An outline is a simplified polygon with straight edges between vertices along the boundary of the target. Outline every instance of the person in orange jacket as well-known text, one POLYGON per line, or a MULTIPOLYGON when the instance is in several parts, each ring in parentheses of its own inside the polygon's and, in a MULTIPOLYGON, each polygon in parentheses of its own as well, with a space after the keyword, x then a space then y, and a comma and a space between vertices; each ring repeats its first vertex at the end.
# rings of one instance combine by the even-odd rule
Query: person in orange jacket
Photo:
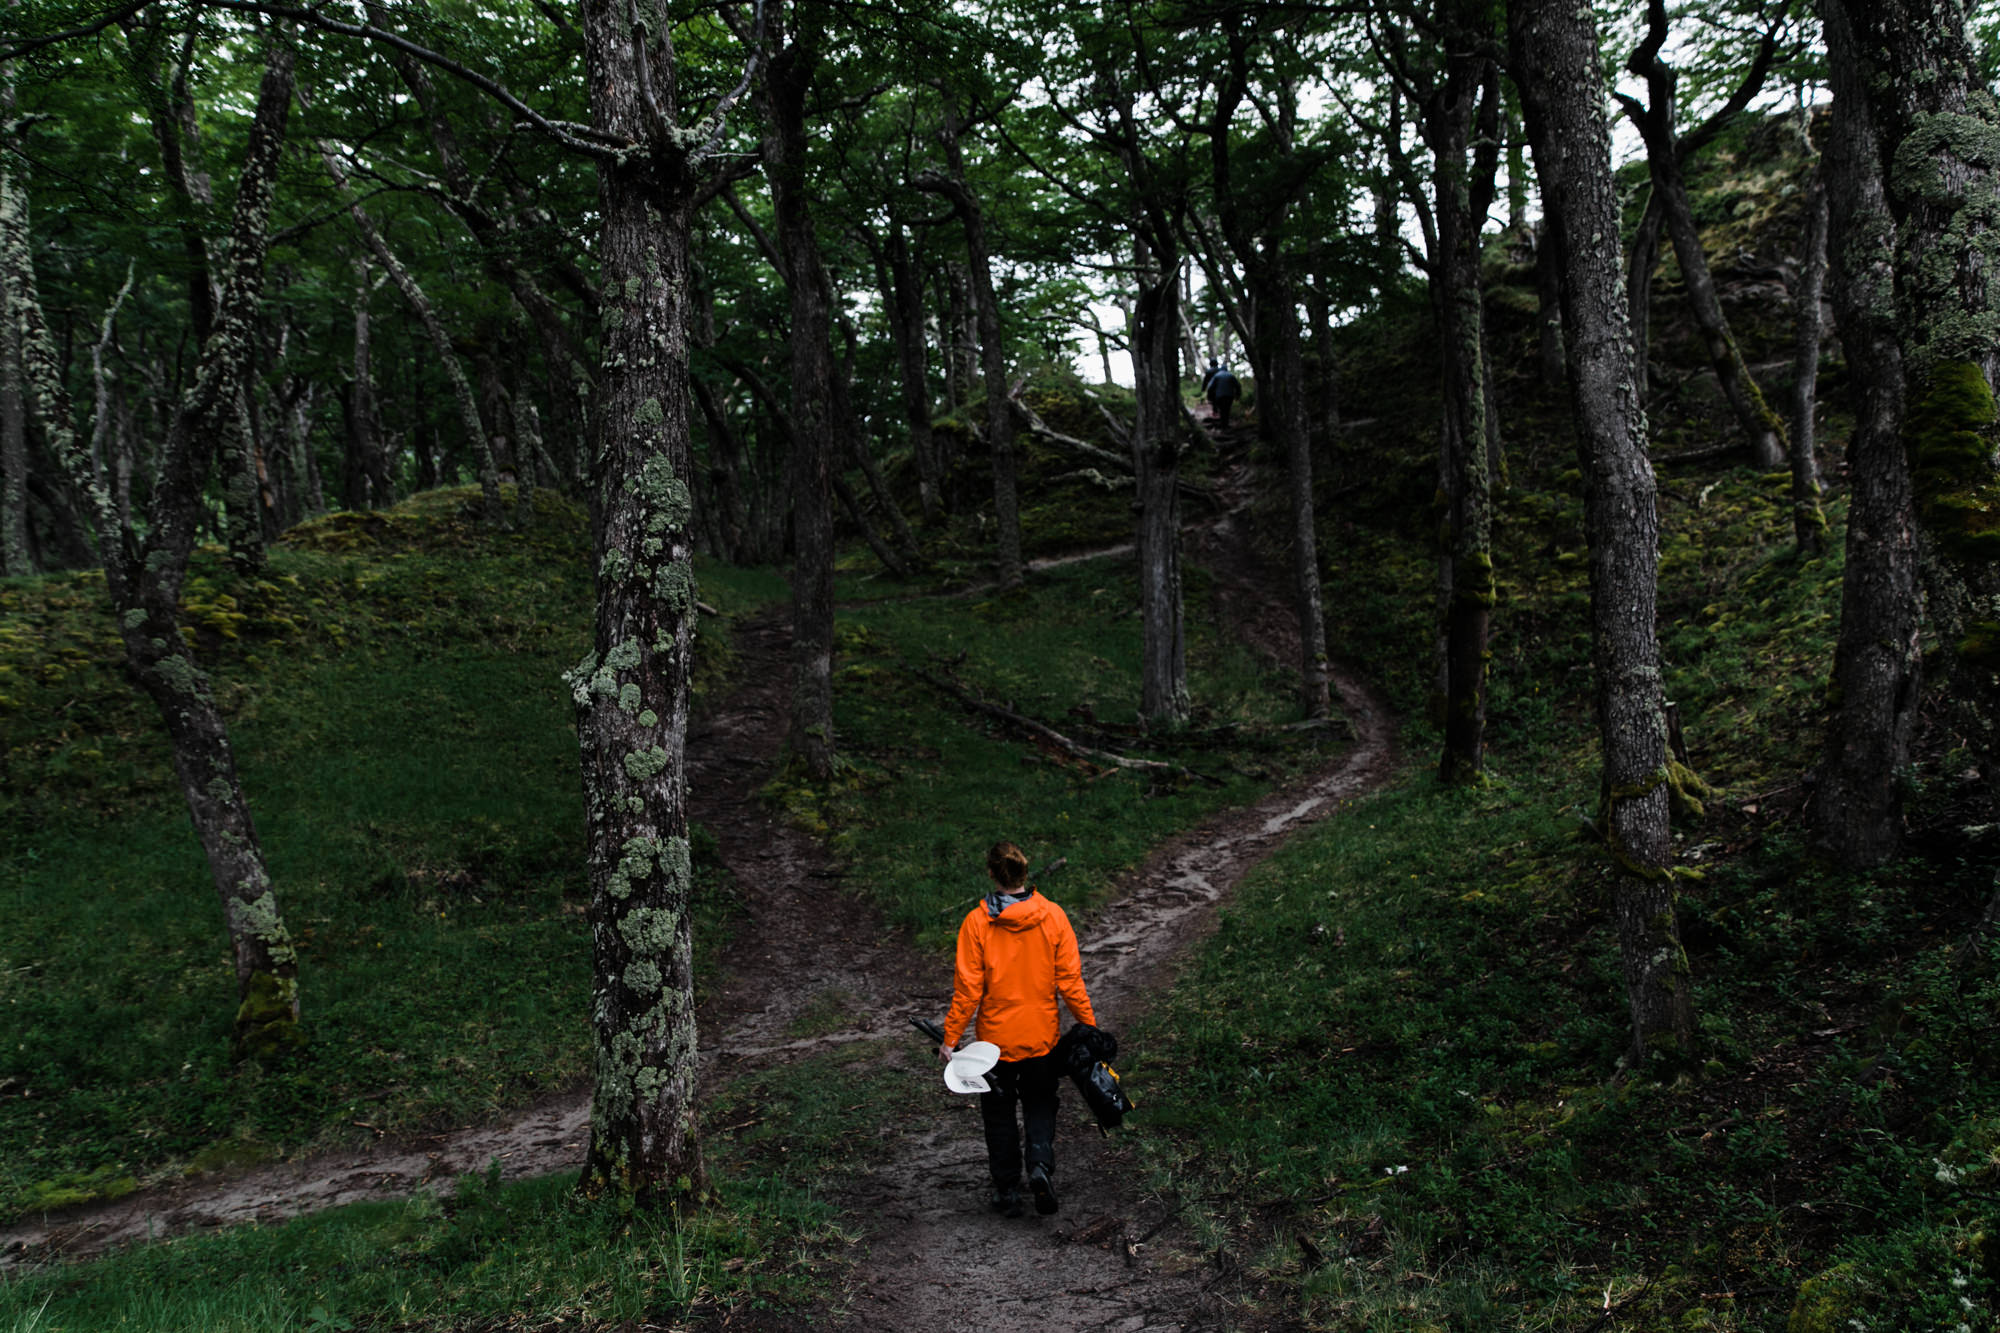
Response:
POLYGON ((999 1063, 986 1076, 990 1090, 980 1095, 981 1110, 993 1184, 992 1207, 1010 1216, 1022 1215, 1022 1126, 1016 1123, 1016 1104, 1025 1123, 1027 1182, 1039 1214, 1056 1213, 1059 1204, 1052 1183, 1059 1070, 1052 1055, 1059 1036, 1058 996, 1078 1022, 1096 1023, 1082 977, 1077 937, 1064 911, 1027 883, 1027 857, 1014 843, 999 842, 987 852, 987 868, 995 888, 964 917, 957 938, 954 994, 938 1055, 948 1062, 976 1012, 978 1037, 1000 1047, 999 1063))

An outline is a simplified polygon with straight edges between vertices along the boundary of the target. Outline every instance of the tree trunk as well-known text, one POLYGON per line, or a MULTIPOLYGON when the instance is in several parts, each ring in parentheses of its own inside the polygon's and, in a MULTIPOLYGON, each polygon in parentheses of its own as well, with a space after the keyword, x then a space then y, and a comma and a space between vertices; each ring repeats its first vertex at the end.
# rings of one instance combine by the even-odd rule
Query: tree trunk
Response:
POLYGON ((1643 396, 1650 383, 1650 337, 1652 298, 1655 274, 1659 263, 1659 241, 1664 222, 1664 213, 1657 187, 1649 187, 1647 203, 1634 234, 1627 270, 1629 319, 1633 340, 1633 380, 1643 396))
MULTIPOLYGON (((1305 414, 1305 374, 1296 285, 1279 236, 1307 174, 1296 173, 1290 188, 1266 184, 1253 200, 1235 185, 1230 125, 1249 88, 1250 34, 1240 29, 1229 36, 1227 70, 1219 86, 1208 135, 1214 187, 1222 233, 1243 271, 1254 334, 1248 345, 1261 353, 1256 364, 1259 434, 1283 452, 1289 485, 1293 601, 1299 627, 1301 652, 1299 699, 1307 718, 1327 717, 1331 706, 1313 502, 1312 452, 1305 414)), ((1282 162, 1293 158, 1295 145, 1287 132, 1276 133, 1275 153, 1282 162)), ((1278 124, 1289 127, 1291 116, 1281 113, 1278 124)))
MULTIPOLYGON (((18 577, 36 572, 29 548, 27 517, 27 468, 26 413, 21 368, 20 326, 15 316, 11 285, 0 281, 0 576, 18 577)), ((9 167, 0 162, 0 192, 11 191, 5 177, 9 167)))
POLYGON ((320 144, 321 158, 361 237, 421 323, 447 377, 471 454, 476 462, 482 494, 482 519, 491 526, 505 523, 504 505, 499 491, 499 474, 491 439, 481 417, 475 397, 446 330, 432 303, 348 188, 346 176, 329 143, 320 144))
POLYGON ((1960 7, 1903 0, 1826 0, 1827 15, 1843 8, 1845 22, 1828 22, 1829 40, 1845 44, 1837 60, 1853 63, 1865 88, 1890 210, 1897 224, 1896 321, 1908 391, 1903 433, 1922 541, 1922 571, 1932 621, 1948 668, 1960 729, 1991 783, 2000 782, 1993 758, 2000 749, 2000 490, 2000 467, 1994 455, 1994 386, 2000 363, 2000 229, 1996 229, 1995 193, 2000 193, 2000 113, 1976 69, 1960 7))
POLYGON ((887 240, 883 248, 888 281, 884 286, 885 305, 890 315, 889 324, 898 359, 903 404, 919 486, 920 507, 925 525, 934 525, 940 517, 940 490, 939 469, 932 428, 932 407, 926 362, 927 350, 922 287, 902 223, 894 218, 889 220, 887 240))
POLYGON ((223 492, 226 545, 233 568, 242 576, 260 576, 267 564, 263 532, 260 475, 262 471, 243 393, 223 411, 218 439, 218 470, 223 492))
MULTIPOLYGON (((1270 351, 1270 380, 1260 396, 1259 415, 1267 420, 1286 461, 1290 508, 1292 589, 1300 634, 1300 704, 1305 718, 1322 718, 1330 715, 1330 671, 1325 636, 1314 507, 1313 458, 1302 402, 1305 376, 1301 340, 1293 296, 1279 276, 1272 291, 1259 290, 1254 306, 1261 329, 1259 339, 1270 351)), ((1280 261, 1271 253, 1265 259, 1274 270, 1280 261)))
POLYGON ((1823 151, 1822 169, 1827 205, 1827 249, 1840 259, 1831 272, 1834 309, 1854 397, 1855 422, 1847 447, 1850 487, 1840 629, 1829 692, 1832 711, 1813 800, 1811 835, 1816 852, 1844 869, 1866 869, 1892 861, 1902 848, 1901 768, 1907 762, 1920 694, 1919 607, 1915 521, 1910 479, 1901 441, 1904 386, 1895 312, 1894 227, 1884 191, 1862 73, 1856 66, 1844 7, 1823 5, 1834 104, 1823 151))
POLYGON ((598 598, 592 652, 570 675, 581 749, 592 899, 594 1084, 590 1145, 580 1184, 585 1191, 657 1206, 700 1197, 707 1191, 695 1116, 696 1045, 690 916, 692 885, 684 761, 695 606, 690 527, 688 384, 691 197, 684 156, 695 135, 668 127, 652 140, 648 121, 672 116, 652 95, 654 69, 671 97, 672 51, 659 34, 629 22, 630 8, 607 0, 585 0, 582 16, 593 126, 642 150, 598 161, 603 366, 589 417, 598 598))
POLYGON ((1491 512, 1480 273, 1479 209, 1475 211, 1475 183, 1467 160, 1474 115, 1485 73, 1475 56, 1452 54, 1443 79, 1423 108, 1423 132, 1433 152, 1438 251, 1432 258, 1432 280, 1443 364, 1442 488, 1446 599, 1444 610, 1444 744, 1438 771, 1443 782, 1476 782, 1482 773, 1486 699, 1486 662, 1490 617, 1495 598, 1490 543, 1491 512))
POLYGON ((1631 73, 1648 81, 1650 105, 1643 107, 1632 98, 1619 98, 1645 141, 1652 191, 1649 209, 1658 206, 1679 263, 1690 306, 1721 389, 1751 447, 1754 465, 1768 471, 1785 465, 1787 458, 1783 425, 1750 374, 1722 310, 1687 195, 1680 149, 1673 130, 1677 76, 1658 56, 1667 25, 1664 0, 1649 0, 1650 35, 1626 64, 1631 73))
POLYGON ((811 2, 792 6, 802 28, 786 44, 780 23, 772 22, 772 55, 762 86, 771 125, 764 144, 764 168, 769 179, 790 298, 792 430, 788 488, 792 498, 795 557, 793 588, 794 681, 788 745, 814 781, 832 777, 836 761, 831 676, 833 649, 833 566, 832 473, 834 445, 831 295, 811 217, 806 176, 807 139, 805 101, 821 59, 811 2))
POLYGON ((1135 322, 1134 357, 1136 416, 1133 443, 1138 512, 1137 553, 1139 566, 1142 637, 1141 717, 1149 726, 1170 730, 1186 725, 1191 706, 1186 677, 1186 652, 1179 542, 1178 475, 1184 440, 1179 384, 1178 254, 1154 255, 1160 266, 1140 278, 1135 322))
POLYGON ((515 524, 518 529, 525 531, 534 525, 537 457, 542 448, 539 415, 536 407, 524 392, 516 391, 510 402, 516 453, 517 498, 515 524))
POLYGON ((1543 384, 1550 388, 1561 388, 1567 379, 1561 320, 1561 279, 1563 264, 1552 229, 1545 220, 1537 230, 1534 237, 1538 305, 1537 324, 1537 364, 1543 384))
POLYGON ((1605 767, 1600 830, 1620 870, 1612 895, 1632 1024, 1630 1058, 1635 1065, 1657 1052, 1672 1060, 1692 1056, 1693 1022, 1688 965, 1675 918, 1668 811, 1669 782, 1655 617, 1657 552, 1656 486, 1646 454, 1643 414, 1632 376, 1619 244, 1618 203, 1611 176, 1600 49, 1592 11, 1560 0, 1511 0, 1508 14, 1511 46, 1538 173, 1565 262, 1562 314, 1583 477, 1591 578, 1594 674, 1605 767))
POLYGON ((178 625, 178 595, 204 510, 203 495, 217 440, 245 388, 269 236, 269 216, 293 86, 294 54, 289 30, 275 25, 266 32, 266 64, 232 218, 227 276, 194 380, 180 399, 165 441, 144 537, 119 525, 116 505, 102 472, 75 436, 69 396, 40 308, 31 256, 25 195, 0 183, 0 256, 22 329, 25 377, 41 406, 51 451, 78 494, 87 499, 129 668, 160 709, 193 825, 203 846, 231 938, 239 992, 232 1048, 238 1056, 274 1057, 301 1045, 296 956, 282 921, 221 716, 178 625))
POLYGON ((1806 205, 1807 221, 1802 243, 1797 293, 1790 443, 1792 475, 1791 494, 1795 540, 1798 550, 1809 557, 1824 553, 1827 542, 1827 524, 1822 507, 1816 452, 1816 395, 1822 323, 1821 308, 1827 262, 1828 204, 1823 162, 1815 169, 1806 205))
POLYGON ((998 536, 996 562, 998 581, 1003 589, 1018 587, 1023 578, 1013 421, 1008 399, 1000 314, 992 280, 990 254, 981 206, 966 184, 957 110, 950 94, 944 98, 943 139, 950 177, 928 173, 914 181, 920 188, 933 189, 950 200, 965 232, 968 272, 977 327, 986 404, 986 440, 990 452, 998 536))
POLYGON ((368 278, 365 261, 361 261, 353 314, 353 372, 342 399, 346 444, 342 477, 343 505, 354 512, 386 505, 394 498, 379 486, 385 470, 381 466, 372 369, 372 323, 369 302, 372 286, 368 278))

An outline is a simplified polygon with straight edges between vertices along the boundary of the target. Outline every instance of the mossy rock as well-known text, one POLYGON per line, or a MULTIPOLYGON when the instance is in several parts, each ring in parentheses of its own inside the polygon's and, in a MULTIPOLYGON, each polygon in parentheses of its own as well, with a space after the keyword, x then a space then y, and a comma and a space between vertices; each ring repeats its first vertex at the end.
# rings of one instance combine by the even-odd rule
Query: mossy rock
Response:
POLYGON ((1844 1333, 1858 1308, 1863 1291, 1862 1283, 1851 1265, 1842 1264, 1807 1280, 1802 1284, 1786 1323, 1786 1333, 1844 1333))

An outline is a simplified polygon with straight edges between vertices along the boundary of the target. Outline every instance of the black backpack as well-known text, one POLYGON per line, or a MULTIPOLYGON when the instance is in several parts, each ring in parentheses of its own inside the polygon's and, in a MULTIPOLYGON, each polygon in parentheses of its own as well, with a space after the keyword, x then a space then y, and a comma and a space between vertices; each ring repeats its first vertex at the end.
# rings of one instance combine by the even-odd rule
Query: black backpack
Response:
POLYGON ((1115 1035, 1087 1023, 1077 1022, 1059 1040, 1053 1054, 1059 1069, 1068 1074, 1096 1119, 1103 1134, 1122 1124, 1123 1117, 1134 1109, 1134 1103, 1123 1089, 1118 1075, 1108 1062, 1117 1055, 1118 1045, 1115 1035))

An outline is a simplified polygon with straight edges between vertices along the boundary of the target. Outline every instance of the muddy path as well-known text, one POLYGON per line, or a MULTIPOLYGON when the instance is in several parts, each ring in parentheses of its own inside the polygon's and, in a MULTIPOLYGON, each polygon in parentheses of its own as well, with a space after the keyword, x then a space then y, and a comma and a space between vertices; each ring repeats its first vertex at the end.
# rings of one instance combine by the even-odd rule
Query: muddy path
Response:
MULTIPOLYGON (((729 1328, 984 1329, 1196 1329, 1224 1323, 1209 1273, 1182 1247, 1173 1206, 1144 1192, 1121 1141, 1101 1138, 1068 1092, 1058 1139, 1059 1214, 1007 1220, 986 1210, 986 1168, 975 1100, 949 1094, 940 1081, 925 1111, 883 1128, 879 1152, 859 1176, 834 1187, 834 1202, 862 1236, 861 1259, 842 1290, 809 1318, 759 1323, 738 1311, 729 1328)), ((843 889, 820 846, 776 817, 756 791, 773 770, 785 729, 789 652, 784 618, 772 615, 737 626, 741 688, 696 722, 689 746, 691 817, 713 831, 747 911, 700 1016, 704 1097, 747 1069, 766 1068, 849 1042, 877 1042, 882 1057, 936 1079, 904 1016, 941 1015, 950 997, 950 959, 916 952, 843 889), (825 1031, 828 1008, 855 1016, 845 1029, 825 1031)), ((225 1175, 183 1179, 118 1201, 0 1230, 0 1269, 97 1253, 111 1246, 247 1222, 268 1223, 325 1207, 437 1188, 498 1158, 508 1178, 579 1169, 587 1137, 587 1089, 552 1096, 496 1124, 398 1139, 225 1175)), ((1389 778, 1395 719, 1362 681, 1336 666, 1334 679, 1353 744, 1337 761, 1170 840, 1125 878, 1109 903, 1077 921, 1092 998, 1104 1026, 1125 1031, 1213 923, 1216 905, 1283 840, 1389 778)), ((1218 514, 1193 515, 1188 554, 1211 572, 1233 631, 1287 670, 1298 662, 1297 624, 1250 542, 1246 437, 1228 434, 1218 514)))

